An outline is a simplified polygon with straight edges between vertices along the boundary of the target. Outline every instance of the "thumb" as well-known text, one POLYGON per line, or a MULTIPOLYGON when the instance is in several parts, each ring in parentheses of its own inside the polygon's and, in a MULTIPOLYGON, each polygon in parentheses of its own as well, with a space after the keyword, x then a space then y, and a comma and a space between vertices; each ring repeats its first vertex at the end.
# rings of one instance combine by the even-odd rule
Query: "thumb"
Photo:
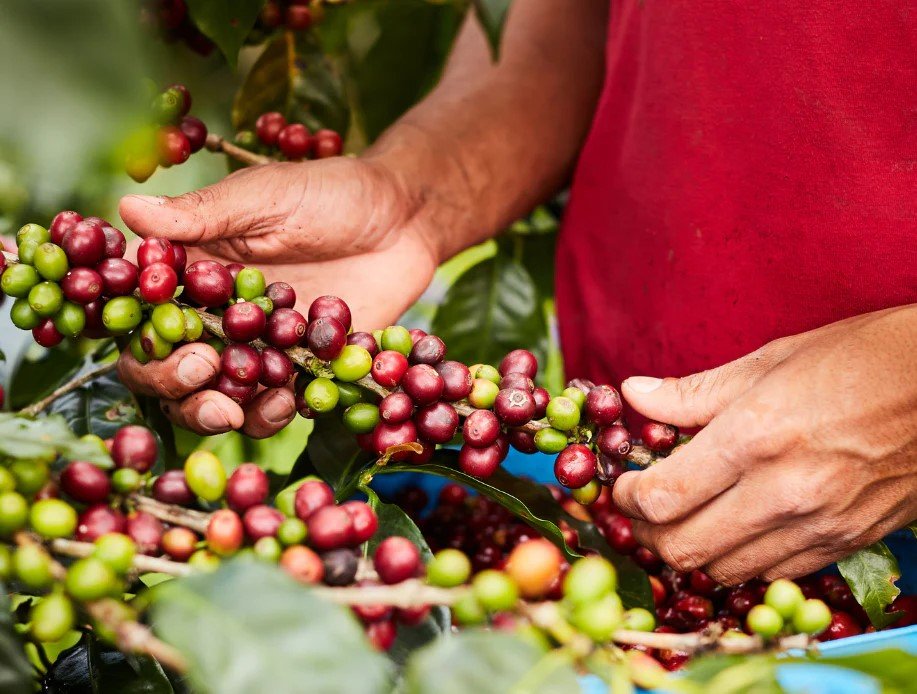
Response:
POLYGON ((639 413, 651 419, 667 422, 682 427, 705 426, 735 399, 747 391, 760 377, 765 370, 760 360, 752 360, 746 357, 720 367, 679 378, 661 379, 643 376, 637 376, 626 379, 622 384, 622 393, 630 405, 639 413))

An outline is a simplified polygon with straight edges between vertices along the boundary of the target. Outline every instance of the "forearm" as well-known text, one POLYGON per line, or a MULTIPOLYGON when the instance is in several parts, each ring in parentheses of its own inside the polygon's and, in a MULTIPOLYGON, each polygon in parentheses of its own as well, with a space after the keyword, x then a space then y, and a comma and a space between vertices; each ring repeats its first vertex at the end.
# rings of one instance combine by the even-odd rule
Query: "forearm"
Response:
POLYGON ((482 31, 471 17, 461 32, 440 84, 429 96, 393 125, 365 155, 395 171, 416 207, 416 219, 426 230, 441 261, 470 245, 486 239, 557 190, 566 181, 589 126, 602 79, 607 0, 579 0, 574 11, 566 0, 515 0, 505 29, 499 62, 493 63, 482 31))

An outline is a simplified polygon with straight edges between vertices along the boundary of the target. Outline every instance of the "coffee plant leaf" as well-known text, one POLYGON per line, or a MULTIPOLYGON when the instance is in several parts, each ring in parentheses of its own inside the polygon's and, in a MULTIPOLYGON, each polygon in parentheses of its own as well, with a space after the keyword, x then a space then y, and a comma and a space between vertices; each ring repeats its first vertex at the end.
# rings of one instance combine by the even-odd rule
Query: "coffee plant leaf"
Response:
MULTIPOLYGON (((866 653, 839 657, 814 656, 785 659, 790 662, 811 665, 814 661, 821 665, 842 668, 869 676, 877 686, 877 690, 889 694, 905 694, 914 690, 914 683, 917 679, 917 658, 912 654, 899 649, 885 649, 866 653)), ((781 664, 785 661, 781 658, 781 664)))
POLYGON ((158 636, 181 651, 190 664, 189 679, 195 691, 240 694, 255 692, 297 692, 306 687, 312 693, 364 692, 368 694, 385 691, 392 669, 388 659, 372 650, 355 618, 347 608, 319 599, 277 567, 251 559, 237 559, 224 563, 217 571, 162 583, 151 591, 151 623, 158 636))
POLYGON ((498 58, 503 29, 512 0, 473 0, 476 15, 488 39, 494 60, 498 58))
POLYGON ((410 694, 464 694, 471 692, 478 694, 501 694, 507 692, 525 692, 529 694, 543 694, 581 691, 575 670, 558 653, 544 653, 532 645, 511 634, 473 630, 463 632, 441 640, 416 652, 410 659, 406 668, 404 692, 410 694))
POLYGON ((515 476, 501 469, 485 480, 471 476, 458 469, 455 460, 458 452, 447 450, 437 452, 437 462, 420 465, 399 465, 382 468, 375 474, 399 472, 416 472, 444 477, 474 489, 488 498, 494 500, 555 544, 563 551, 569 560, 574 560, 580 556, 566 544, 559 523, 564 521, 577 531, 581 545, 600 553, 614 565, 618 573, 619 593, 625 606, 652 608, 652 592, 645 572, 630 560, 614 551, 607 543, 593 524, 584 522, 574 518, 564 511, 544 486, 527 479, 515 476))
POLYGON ((123 426, 143 423, 138 402, 133 395, 120 381, 116 372, 110 372, 92 380, 79 388, 55 400, 49 408, 49 412, 59 414, 65 418, 72 431, 78 435, 93 434, 105 439, 112 437, 117 430, 123 426))
MULTIPOLYGON (((84 365, 84 358, 73 349, 55 349, 42 351, 37 357, 33 358, 31 352, 27 352, 15 365, 12 371, 9 393, 9 405, 11 409, 20 409, 46 396, 76 375, 84 365)), ((31 335, 26 332, 15 330, 16 334, 31 335)), ((4 328, 13 331, 14 327, 4 328)))
POLYGON ((223 0, 186 0, 190 17, 199 30, 216 44, 224 55, 231 67, 235 67, 240 49, 255 23, 265 0, 234 0, 230 2, 223 0))
POLYGON ((14 631, 13 616, 10 610, 10 598, 5 586, 0 583, 0 691, 11 694, 27 694, 33 691, 32 682, 32 671, 23 649, 23 644, 14 631))
POLYGON ((80 642, 60 654, 42 680, 43 691, 54 692, 117 692, 121 694, 173 694, 175 690, 161 665, 155 660, 146 656, 126 655, 118 651, 101 645, 91 635, 86 635, 80 642))
POLYGON ((839 571, 846 581, 858 603, 864 608, 872 624, 879 629, 894 623, 899 613, 887 613, 886 609, 900 593, 900 589, 895 585, 901 574, 896 558, 886 545, 880 541, 853 554, 837 562, 839 571))
POLYGON ((65 419, 60 415, 50 415, 33 420, 10 413, 0 413, 0 456, 16 459, 41 459, 50 461, 59 455, 68 460, 81 460, 91 462, 103 467, 112 467, 111 457, 100 450, 99 446, 90 441, 83 441, 71 431, 65 419))
POLYGON ((449 289, 433 319, 431 331, 442 338, 449 347, 448 358, 471 364, 478 363, 497 364, 504 354, 524 344, 538 357, 541 370, 544 366, 548 343, 548 332, 540 292, 529 271, 504 248, 499 246, 495 255, 475 265, 461 275, 449 289))

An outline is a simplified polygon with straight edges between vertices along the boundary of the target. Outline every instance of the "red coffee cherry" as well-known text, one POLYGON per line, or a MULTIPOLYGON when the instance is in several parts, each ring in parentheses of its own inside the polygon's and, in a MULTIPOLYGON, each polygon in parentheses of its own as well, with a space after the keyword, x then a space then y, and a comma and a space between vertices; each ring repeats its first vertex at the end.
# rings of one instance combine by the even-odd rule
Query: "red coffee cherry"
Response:
POLYGON ((142 241, 138 247, 137 254, 137 264, 141 270, 156 263, 164 263, 171 266, 175 260, 175 256, 172 243, 168 239, 160 238, 147 238, 142 241))
POLYGON ((634 537, 631 520, 619 514, 613 514, 605 524, 604 528, 606 538, 610 546, 621 554, 629 554, 637 548, 637 543, 634 537))
POLYGON ((124 234, 118 229, 106 224, 101 228, 105 237, 105 258, 122 258, 126 250, 126 240, 124 234))
POLYGON ((418 364, 407 369, 401 381, 401 387, 414 401, 418 405, 427 405, 436 402, 443 393, 444 383, 442 379, 433 367, 425 364, 418 364))
POLYGON ((377 650, 381 652, 386 652, 392 648, 396 639, 397 633, 396 627, 392 621, 379 621, 373 622, 365 626, 366 636, 372 646, 377 650))
POLYGON ((191 505, 195 500, 195 495, 188 486, 183 469, 167 470, 154 481, 151 491, 153 498, 164 503, 182 505, 191 505))
POLYGON ((239 263, 230 263, 225 266, 227 271, 229 272, 234 282, 241 271, 241 270, 245 269, 245 266, 239 263))
POLYGON ((373 360, 371 370, 371 374, 374 380, 379 384, 387 388, 394 388, 399 384, 407 371, 409 366, 407 358, 399 352, 392 350, 384 350, 375 355, 373 360))
POLYGON ((262 365, 261 357, 255 348, 243 343, 233 343, 226 346, 221 355, 221 372, 239 384, 249 386, 257 384, 261 376, 262 365))
POLYGON ((261 373, 260 380, 261 384, 269 388, 282 387, 288 385, 295 375, 295 368, 293 362, 286 353, 273 347, 265 347, 260 354, 261 366, 261 373))
POLYGON ((596 470, 597 456, 586 446, 582 444, 571 444, 558 454, 554 467, 554 473, 560 483, 567 488, 576 489, 584 486, 595 477, 596 470))
POLYGON ((422 567, 421 557, 418 548, 409 539, 399 536, 393 536, 385 539, 378 545, 373 556, 373 564, 382 582, 391 585, 417 576, 422 567))
POLYGON ((75 535, 75 539, 82 542, 93 542, 100 537, 109 533, 125 533, 127 526, 125 517, 120 512, 109 507, 103 503, 88 507, 78 518, 77 529, 75 535))
POLYGON ((347 336, 347 345, 356 345, 366 349, 373 358, 379 353, 379 346, 372 334, 367 332, 354 332, 347 336))
POLYGON ((414 421, 419 437, 433 444, 444 444, 449 442, 455 435, 458 429, 459 417, 454 407, 446 402, 438 402, 420 408, 414 416, 414 421))
POLYGON ((109 258, 104 260, 96 266, 96 270, 102 280, 102 287, 103 293, 107 298, 130 295, 137 287, 139 282, 139 272, 137 266, 130 262, 121 258, 109 258))
POLYGON ((180 114, 183 116, 189 112, 192 104, 192 99, 189 89, 183 84, 175 83, 168 86, 165 91, 172 90, 177 91, 181 97, 181 101, 180 114))
POLYGON ((421 338, 425 337, 428 333, 421 329, 417 328, 413 328, 408 330, 410 336, 412 341, 412 346, 418 342, 421 338))
MULTIPOLYGON (((368 624, 382 620, 387 620, 392 617, 394 610, 389 606, 381 604, 379 605, 355 605, 351 607, 354 613, 364 624, 368 624)), ((380 585, 378 581, 372 580, 362 580, 357 583, 358 587, 380 585)))
POLYGON ((56 329, 51 318, 45 318, 32 330, 33 341, 45 348, 51 348, 57 345, 62 341, 64 336, 56 329))
POLYGON ((313 550, 301 545, 293 545, 284 550, 279 563, 282 568, 294 579, 305 584, 315 584, 320 582, 324 575, 324 567, 320 557, 313 550))
POLYGON ((532 454, 537 452, 537 447, 534 440, 534 435, 528 432, 520 430, 510 430, 507 434, 509 444, 515 449, 527 454, 532 454))
POLYGON ((156 461, 158 454, 158 446, 154 434, 147 428, 135 425, 131 425, 120 428, 114 435, 111 450, 111 456, 117 468, 131 468, 143 473, 149 471, 156 461))
POLYGON ((630 432, 624 427, 620 425, 612 425, 600 430, 596 437, 596 445, 602 454, 616 460, 624 460, 630 453, 632 449, 630 432))
POLYGON ((494 403, 494 411, 501 420, 508 426, 519 426, 531 420, 535 410, 535 403, 534 398, 530 392, 517 388, 499 390, 494 403))
POLYGON ((303 31, 309 28, 312 23, 312 16, 310 8, 305 5, 292 4, 287 7, 285 15, 285 23, 288 30, 295 31, 303 31))
POLYGON ((341 137, 337 132, 327 129, 322 129, 317 131, 313 137, 312 146, 312 151, 313 155, 316 159, 320 159, 337 156, 341 155, 343 148, 343 142, 341 137))
POLYGON ((341 508, 345 510, 350 516, 353 524, 353 532, 354 544, 361 544, 372 538, 378 528, 378 519, 372 508, 364 502, 360 501, 348 501, 341 505, 341 508))
POLYGON ((60 487, 66 494, 75 500, 84 503, 96 503, 105 501, 111 492, 111 483, 107 474, 92 463, 81 461, 73 461, 64 468, 60 475, 60 487))
POLYGON ((407 421, 413 415, 414 405, 413 401, 406 393, 400 392, 395 392, 386 396, 380 401, 379 408, 380 419, 386 424, 393 425, 407 421))
POLYGON ((261 504, 250 507, 246 510, 242 518, 245 534, 250 540, 254 542, 264 537, 273 537, 277 531, 284 519, 283 513, 271 506, 261 504))
POLYGON ((537 373, 538 364, 535 356, 527 350, 522 349, 518 349, 510 352, 504 357, 499 366, 499 374, 504 375, 511 373, 521 373, 533 380, 537 373))
POLYGON ((255 463, 243 463, 228 477, 225 493, 226 501, 232 509, 238 512, 242 512, 252 507, 263 503, 269 494, 269 480, 266 472, 255 463))
POLYGON ((641 437, 645 446, 655 452, 664 452, 669 450, 674 447, 677 442, 678 436, 678 429, 671 425, 653 421, 649 421, 644 424, 641 430, 641 437))
POLYGON ((499 439, 493 444, 486 447, 473 447, 465 444, 460 450, 458 460, 460 468, 465 473, 481 479, 485 479, 491 476, 499 467, 506 456, 507 446, 499 439))
POLYGON ((191 143, 182 130, 175 126, 168 125, 160 127, 157 136, 157 146, 160 165, 164 167, 182 164, 191 156, 191 143))
POLYGON ((296 123, 288 125, 281 130, 278 136, 277 141, 278 146, 285 157, 290 160, 300 160, 306 157, 310 148, 311 138, 308 129, 302 124, 296 123))
POLYGON ((84 305, 93 302, 101 296, 103 288, 103 280, 97 271, 88 268, 81 267, 71 269, 59 283, 65 298, 70 301, 84 305))
POLYGON ((317 550, 323 551, 354 545, 355 536, 353 520, 346 510, 337 506, 329 505, 319 509, 310 516, 307 522, 309 543, 317 550))
POLYGON ((502 377, 498 385, 500 389, 505 389, 514 388, 524 390, 533 394, 535 386, 533 380, 524 374, 518 373, 509 373, 502 377))
POLYGON ((206 260, 201 260, 193 263, 185 270, 184 279, 184 294, 192 301, 203 307, 216 307, 225 305, 232 296, 233 288, 233 280, 228 270, 216 261, 206 260))
POLYGON ((606 385, 602 385, 591 389, 586 396, 585 405, 585 415, 592 422, 599 426, 608 426, 612 424, 622 415, 623 405, 620 395, 616 389, 606 385))
POLYGON ((346 333, 351 327, 351 323, 352 319, 349 307, 343 300, 335 296, 328 295, 319 297, 313 301, 308 310, 308 320, 310 323, 321 318, 332 318, 340 323, 343 327, 346 333))
POLYGON ((330 486, 319 480, 308 480, 300 485, 297 489, 294 498, 294 507, 296 516, 301 520, 308 521, 311 515, 321 508, 334 504, 334 493, 330 486))
POLYGON ((174 259, 172 266, 180 282, 184 280, 184 273, 187 263, 187 253, 183 244, 176 242, 172 242, 172 246, 174 259))
POLYGON ((488 410, 475 410, 465 420, 462 432, 465 443, 469 446, 480 448, 490 446, 495 443, 501 432, 499 420, 495 414, 488 410))
POLYGON ((274 282, 266 286, 265 292, 265 296, 271 299, 275 310, 285 308, 291 309, 295 306, 296 300, 296 295, 294 290, 288 283, 282 282, 274 282))
POLYGON ((441 361, 433 366, 443 381, 443 390, 441 398, 448 402, 455 402, 468 396, 472 389, 472 380, 470 372, 467 366, 457 361, 441 361))
POLYGON ((535 387, 532 393, 535 404, 535 411, 531 419, 538 420, 544 418, 546 414, 546 409, 550 399, 550 395, 548 391, 541 387, 535 387))
POLYGON ((241 547, 244 537, 244 528, 241 520, 237 513, 228 509, 221 509, 212 514, 206 530, 205 537, 209 548, 218 555, 227 556, 234 554, 241 547))
POLYGON ((258 137, 262 143, 270 147, 276 146, 279 134, 287 124, 287 119, 280 113, 275 111, 261 114, 256 121, 255 126, 255 130, 258 137))
POLYGON ((307 327, 306 319, 295 309, 285 308, 275 309, 265 324, 265 340, 274 347, 280 349, 287 349, 298 345, 305 334, 307 327))
POLYGON ((305 335, 307 345, 314 354, 321 359, 328 361, 335 359, 340 353, 346 344, 346 330, 342 324, 334 318, 327 316, 322 316, 314 320, 310 318, 305 335))
POLYGON ((257 390, 257 385, 247 385, 241 384, 225 374, 221 373, 211 388, 225 395, 242 407, 248 404, 255 397, 257 390))
POLYGON ((163 550, 173 559, 180 562, 187 561, 196 550, 196 546, 199 540, 196 534, 189 529, 180 526, 176 526, 165 531, 161 539, 161 545, 163 550))
POLYGON ((74 228, 79 222, 83 221, 83 217, 78 213, 74 211, 61 211, 53 219, 49 227, 50 237, 51 242, 61 247, 64 236, 66 233, 74 228))
MULTIPOLYGON (((417 441, 417 433, 414 423, 410 420, 396 424, 392 425, 380 422, 373 431, 373 444, 377 455, 383 455, 389 447, 417 441)), ((392 456, 392 460, 403 461, 410 457, 410 451, 400 451, 392 456)))
POLYGON ((151 556, 159 554, 161 547, 161 539, 165 529, 160 520, 150 514, 142 511, 134 511, 127 516, 125 532, 136 544, 138 552, 151 556))
POLYGON ((65 252, 72 267, 86 266, 90 267, 102 260, 105 254, 106 243, 102 225, 87 219, 78 223, 64 235, 61 245, 65 252))
POLYGON ((409 355, 409 359, 412 364, 427 364, 433 366, 440 362, 444 359, 446 352, 446 345, 440 338, 434 335, 425 335, 415 342, 409 355))
POLYGON ((148 266, 141 271, 139 278, 139 287, 141 298, 145 301, 152 304, 160 304, 170 301, 173 297, 178 284, 178 279, 173 267, 164 263, 155 263, 148 266))
POLYGON ((262 308, 254 303, 245 301, 237 303, 227 308, 222 318, 222 327, 227 337, 236 342, 246 343, 262 337, 266 327, 266 317, 262 308))
POLYGON ((205 124, 197 118, 192 116, 187 115, 182 118, 179 126, 180 130, 188 140, 190 148, 190 153, 195 153, 201 150, 205 145, 208 131, 205 124))
POLYGON ((463 487, 457 483, 449 482, 440 490, 438 500, 441 505, 459 507, 463 505, 468 497, 468 491, 463 487))

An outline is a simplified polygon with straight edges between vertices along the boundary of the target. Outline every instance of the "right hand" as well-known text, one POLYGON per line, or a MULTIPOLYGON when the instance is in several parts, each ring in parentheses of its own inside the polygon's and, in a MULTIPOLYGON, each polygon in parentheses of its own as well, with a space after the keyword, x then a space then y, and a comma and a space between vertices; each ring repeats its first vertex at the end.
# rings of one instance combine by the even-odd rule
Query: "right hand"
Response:
MULTIPOLYGON (((261 268, 268 282, 285 281, 293 286, 297 294, 297 309, 304 313, 315 296, 334 294, 349 302, 355 328, 370 330, 392 324, 426 289, 438 263, 436 244, 421 221, 421 205, 408 194, 392 172, 381 164, 357 158, 340 157, 312 162, 271 164, 240 170, 212 186, 174 198, 131 195, 121 200, 120 213, 127 226, 142 237, 157 236, 187 244, 189 263, 209 256, 223 263, 236 262, 261 268)), ((165 360, 140 365, 127 350, 121 355, 118 371, 124 383, 135 392, 161 398, 164 413, 178 425, 209 436, 238 428, 251 437, 266 438, 288 424, 296 414, 292 388, 265 389, 244 409, 218 391, 202 390, 219 372, 219 355, 205 343, 194 343, 179 348, 165 360)))

